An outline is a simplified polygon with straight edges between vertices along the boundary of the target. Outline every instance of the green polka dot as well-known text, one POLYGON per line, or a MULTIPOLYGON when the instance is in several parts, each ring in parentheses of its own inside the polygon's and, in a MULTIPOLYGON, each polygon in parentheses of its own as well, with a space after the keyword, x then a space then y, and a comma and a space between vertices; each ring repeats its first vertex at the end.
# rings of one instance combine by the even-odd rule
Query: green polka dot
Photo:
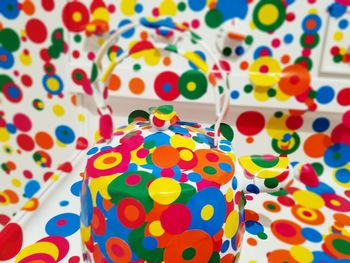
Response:
POLYGON ((222 52, 224 56, 228 56, 227 57, 231 55, 232 53, 232 49, 229 47, 225 47, 222 52))
POLYGON ((313 49, 314 48, 319 44, 320 38, 318 34, 309 35, 307 34, 303 34, 300 39, 301 46, 305 48, 313 49), (313 38, 313 41, 311 43, 307 42, 309 38, 313 38))
POLYGON ((212 9, 206 14, 205 19, 206 24, 211 28, 215 28, 219 27, 222 23, 223 22, 223 18, 222 14, 219 10, 214 8, 215 9, 212 9))
POLYGON ((276 90, 274 89, 269 89, 267 93, 269 97, 274 97, 276 94, 276 90))
POLYGON ((80 43, 82 39, 82 37, 78 34, 74 36, 74 40, 75 42, 80 43))
POLYGON ((307 69, 310 70, 312 69, 313 65, 313 64, 312 60, 308 57, 300 57, 295 60, 295 64, 299 64, 306 65, 307 69))
POLYGON ((277 179, 275 178, 270 178, 265 180, 264 179, 264 184, 266 187, 271 189, 277 187, 279 183, 277 179))
POLYGON ((334 239, 332 243, 333 247, 340 253, 346 255, 350 255, 350 245, 348 241, 341 239, 334 239))
POLYGON ((147 140, 149 141, 145 141, 144 144, 144 148, 149 149, 151 149, 155 147, 155 142, 152 140, 147 140))
POLYGON ((263 232, 261 232, 257 234, 258 237, 263 240, 265 240, 269 237, 263 232))
POLYGON ((338 63, 342 61, 342 55, 338 54, 340 55, 337 55, 333 57, 333 61, 336 63, 338 63))
POLYGON ((278 0, 263 0, 265 1, 260 1, 255 7, 254 11, 253 12, 253 21, 257 28, 265 32, 270 32, 274 31, 280 27, 283 23, 285 20, 286 12, 286 8, 282 1, 278 0), (271 21, 271 23, 267 24, 260 20, 260 13, 267 5, 276 7, 278 13, 276 18, 275 21, 271 21))
POLYGON ((0 46, 11 52, 14 52, 18 50, 20 46, 20 41, 19 37, 17 33, 11 29, 7 28, 0 30, 0 46))
POLYGON ((275 112, 274 116, 277 118, 279 118, 283 116, 283 112, 279 111, 275 112))
POLYGON ((204 172, 210 175, 215 175, 217 172, 215 168, 211 166, 205 166, 203 169, 204 172))
POLYGON ((153 164, 152 157, 152 156, 150 153, 148 156, 147 154, 146 160, 147 164, 153 164))
POLYGON ((190 248, 185 249, 182 254, 183 259, 188 260, 189 260, 193 259, 196 253, 196 250, 194 248, 190 247, 190 248))
POLYGON ((249 93, 251 93, 253 90, 253 86, 249 84, 248 84, 244 86, 244 92, 249 93))
POLYGON ((189 70, 182 74, 179 80, 179 90, 181 95, 188 99, 193 100, 197 99, 201 97, 206 93, 208 85, 207 79, 205 75, 201 72, 197 70, 189 70))
POLYGON ((141 69, 141 65, 139 64, 135 64, 133 67, 134 72, 135 71, 139 71, 141 69))
POLYGON ((267 208, 271 210, 275 210, 276 208, 273 204, 269 204, 268 203, 267 208))
POLYGON ((249 35, 245 38, 245 42, 247 45, 251 45, 253 42, 253 37, 250 35, 249 35))
POLYGON ((180 12, 181 10, 181 12, 186 10, 186 3, 182 2, 180 2, 177 7, 180 12))

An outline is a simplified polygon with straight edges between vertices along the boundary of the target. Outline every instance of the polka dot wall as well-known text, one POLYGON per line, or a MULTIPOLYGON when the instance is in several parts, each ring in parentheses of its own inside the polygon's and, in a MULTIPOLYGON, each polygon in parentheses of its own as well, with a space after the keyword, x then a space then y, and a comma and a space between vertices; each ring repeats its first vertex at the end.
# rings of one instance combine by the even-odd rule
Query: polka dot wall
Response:
MULTIPOLYGON (((350 262, 350 89, 347 75, 350 62, 348 0, 313 0, 303 1, 257 0, 253 1, 239 0, 158 0, 154 1, 122 0, 70 0, 66 1, 0 0, 0 225, 4 227, 0 234, 0 261, 17 262, 84 262, 80 244, 81 234, 85 243, 89 245, 90 230, 80 229, 79 192, 85 189, 81 180, 84 163, 75 166, 71 160, 77 151, 88 149, 87 157, 108 149, 88 148, 100 137, 95 126, 86 133, 82 132, 91 114, 81 108, 80 98, 92 95, 94 91, 90 84, 95 76, 91 68, 99 47, 109 33, 143 16, 159 18, 169 16, 203 38, 211 48, 217 50, 220 66, 230 74, 230 103, 238 106, 227 116, 234 131, 230 136, 235 154, 261 154, 288 155, 293 164, 308 161, 317 173, 316 180, 305 180, 302 176, 283 190, 274 194, 246 195, 246 214, 229 217, 239 233, 244 216, 245 233, 241 258, 242 262, 350 262), (42 204, 37 195, 48 183, 57 181, 69 175, 64 187, 42 204), (8 223, 19 210, 33 215, 27 224, 8 223)), ((214 78, 201 72, 203 65, 209 65, 207 71, 218 77, 217 67, 199 46, 178 38, 172 31, 146 29, 142 27, 125 32, 118 43, 109 48, 104 64, 131 50, 148 49, 134 54, 112 73, 106 88, 111 96, 120 96, 130 99, 147 98, 161 100, 166 104, 177 101, 196 103, 211 101, 214 78), (190 61, 153 48, 156 42, 177 43, 187 51, 190 61)), ((102 223, 106 214, 111 212, 109 204, 101 204, 87 218, 100 223, 91 231, 103 241, 103 233, 111 227, 129 226, 123 233, 126 237, 132 230, 125 211, 131 200, 113 214, 121 223, 117 226, 102 223)), ((113 256, 121 260, 130 258, 129 250, 121 240, 111 240, 94 260, 103 263, 104 255, 110 253, 107 262, 113 262, 113 256)), ((132 226, 136 236, 150 237, 144 251, 151 250, 162 229, 156 221, 147 230, 132 226)), ((154 151, 153 146, 143 143, 143 149, 133 156, 139 166, 147 164, 146 156, 154 151)), ((168 217, 176 216, 177 210, 191 212, 191 203, 168 206, 168 217)), ((230 242, 215 242, 216 253, 224 253, 230 250, 230 242)), ((196 260, 194 248, 176 256, 196 260)), ((129 115, 129 120, 143 120, 143 111, 129 115)), ((121 137, 128 134, 127 126, 114 131, 121 137)), ((184 219, 176 230, 187 229, 189 223, 184 219)), ((182 176, 175 167, 167 171, 174 176, 182 176)), ((200 179, 195 173, 185 179, 195 182, 200 179)), ((147 217, 158 218, 163 211, 156 211, 147 217)), ((238 192, 226 193, 223 203, 231 194, 233 199, 238 192)), ((155 175, 161 177, 159 169, 152 168, 155 175)), ((222 143, 221 149, 229 148, 230 143, 222 143)), ((210 262, 221 262, 213 255, 210 262)), ((181 233, 179 240, 190 238, 181 233)), ((192 164, 188 161, 173 166, 192 164)), ((118 107, 113 107, 114 112, 118 116, 118 107)), ((222 262, 230 262, 231 258, 226 257, 222 262)))

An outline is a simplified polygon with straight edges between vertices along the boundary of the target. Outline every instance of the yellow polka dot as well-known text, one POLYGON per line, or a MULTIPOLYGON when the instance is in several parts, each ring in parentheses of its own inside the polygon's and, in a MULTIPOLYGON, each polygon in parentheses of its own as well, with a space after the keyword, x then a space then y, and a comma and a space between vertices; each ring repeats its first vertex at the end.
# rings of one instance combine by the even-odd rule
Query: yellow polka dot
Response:
POLYGON ((314 209, 318 209, 322 208, 325 204, 324 200, 318 195, 312 192, 305 190, 298 190, 293 193, 293 195, 294 199, 301 205, 308 208, 314 209))
POLYGON ((156 202, 160 204, 166 205, 170 204, 176 200, 179 196, 181 192, 181 188, 179 183, 173 179, 171 178, 161 177, 163 178, 158 178, 151 183, 149 187, 149 193, 151 198, 156 202))
POLYGON ((181 159, 181 160, 188 161, 192 160, 193 156, 193 154, 190 150, 184 149, 182 150, 181 150, 179 154, 181 159))
POLYGON ((23 53, 22 53, 19 55, 19 59, 21 63, 25 66, 30 66, 32 63, 32 59, 30 55, 27 55, 23 53))
POLYGON ((22 184, 20 180, 16 178, 12 179, 12 184, 16 187, 20 187, 22 184))
POLYGON ((249 77, 251 81, 255 86, 264 87, 271 87, 278 83, 280 79, 281 75, 281 67, 279 62, 275 59, 271 57, 264 56, 257 59, 252 63, 249 69, 249 77))
POLYGON ((334 33, 333 39, 336 41, 341 41, 343 38, 343 33, 340 31, 338 31, 334 33))
POLYGON ((60 84, 58 80, 54 78, 49 78, 47 81, 47 86, 51 89, 49 90, 55 91, 59 90, 60 86, 60 84))
POLYGON ((1 142, 5 142, 9 140, 10 139, 10 135, 6 128, 0 128, 0 140, 1 142))
POLYGON ((228 215, 225 225, 225 236, 229 239, 231 239, 236 233, 238 229, 239 219, 239 215, 237 211, 235 210, 228 215))
POLYGON ((187 85, 187 89, 190 91, 194 91, 196 88, 196 84, 193 82, 189 82, 187 85))
POLYGON ((157 237, 162 235, 164 234, 164 230, 162 226, 161 227, 161 222, 158 220, 156 220, 152 222, 149 226, 149 231, 152 235, 157 237))
POLYGON ((78 121, 83 122, 85 121, 85 115, 81 114, 79 114, 77 118, 78 118, 78 121))
POLYGON ((87 227, 86 227, 82 225, 81 224, 80 231, 81 237, 83 241, 84 242, 88 242, 90 238, 91 234, 91 226, 87 227))
POLYGON ((93 20, 109 21, 110 15, 109 11, 105 8, 104 7, 100 7, 100 8, 95 9, 92 16, 93 20))
POLYGON ((75 22, 80 22, 82 18, 82 16, 80 12, 74 12, 72 17, 75 22))
POLYGON ((121 10, 123 14, 127 16, 131 16, 135 14, 135 6, 137 2, 137 0, 122 0, 121 3, 121 10))
POLYGON ((257 261, 255 260, 249 260, 248 263, 257 263, 257 261))
POLYGON ((176 134, 177 135, 171 136, 170 141, 171 146, 175 148, 177 148, 182 147, 187 148, 191 150, 194 150, 195 146, 195 143, 193 139, 184 137, 180 135, 176 134))
POLYGON ((318 14, 318 10, 315 8, 311 8, 313 9, 310 9, 308 13, 311 14, 318 14))
POLYGON ((59 117, 64 115, 65 114, 65 110, 64 109, 61 105, 57 104, 55 105, 54 105, 52 109, 54 114, 57 116, 59 116, 59 117))
POLYGON ((119 165, 122 160, 122 156, 120 153, 116 152, 111 152, 113 153, 107 153, 102 155, 95 160, 93 164, 97 169, 104 170, 110 169, 118 165, 119 165))
POLYGON ((161 16, 175 16, 177 12, 177 7, 176 3, 172 0, 163 0, 159 7, 159 12, 161 16))
POLYGON ((232 188, 229 188, 227 191, 226 195, 225 196, 227 202, 231 202, 233 200, 233 196, 234 192, 233 192, 232 188))
POLYGON ((279 12, 275 5, 269 4, 265 4, 260 10, 258 14, 258 18, 261 23, 266 25, 270 25, 274 23, 278 18, 279 12))
POLYGON ((207 221, 207 220, 211 219, 214 213, 214 209, 213 206, 208 204, 203 207, 201 211, 201 215, 202 219, 207 221))
POLYGON ((330 203, 335 206, 340 206, 340 204, 341 204, 339 200, 331 200, 330 203))
POLYGON ((310 250, 302 246, 294 246, 290 248, 290 252, 292 256, 296 261, 300 262, 309 263, 307 262, 312 262, 313 258, 313 254, 310 251, 310 250))

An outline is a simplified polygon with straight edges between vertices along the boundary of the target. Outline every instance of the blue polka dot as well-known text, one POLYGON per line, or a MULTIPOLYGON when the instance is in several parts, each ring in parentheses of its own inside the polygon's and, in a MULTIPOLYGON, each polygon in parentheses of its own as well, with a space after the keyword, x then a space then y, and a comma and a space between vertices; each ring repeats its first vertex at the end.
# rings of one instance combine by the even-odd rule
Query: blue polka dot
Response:
POLYGON ((225 172, 231 172, 232 170, 232 166, 230 164, 226 163, 222 163, 224 162, 220 163, 219 164, 219 168, 225 172))
POLYGON ((170 92, 172 87, 172 85, 168 83, 165 83, 162 88, 163 88, 163 91, 166 92, 170 92))
POLYGON ((246 190, 250 193, 258 194, 260 192, 259 188, 255 185, 253 184, 249 184, 246 188, 246 190))
POLYGON ((321 18, 317 15, 315 14, 311 14, 307 16, 306 16, 303 21, 302 24, 303 31, 308 34, 315 34, 320 29, 322 22, 321 18), (311 20, 315 22, 315 27, 314 27, 310 29, 306 26, 309 20, 311 20))
POLYGON ((306 227, 307 228, 303 228, 301 232, 302 234, 308 241, 317 243, 321 241, 322 241, 322 235, 316 230, 315 229, 306 227))
POLYGON ((112 148, 112 146, 103 146, 100 151, 104 151, 112 148))
POLYGON ((169 131, 170 130, 175 133, 179 134, 184 135, 188 134, 189 132, 186 128, 176 125, 172 125, 169 127, 169 131))
POLYGON ((220 144, 219 149, 225 152, 230 152, 231 151, 231 147, 226 145, 221 145, 220 144))
POLYGON ((187 177, 189 181, 193 182, 197 182, 201 181, 202 178, 200 174, 193 172, 192 172, 188 174, 187 177))
POLYGON ((204 8, 206 4, 206 0, 189 0, 188 2, 190 9, 192 9, 194 11, 200 11, 204 8))
POLYGON ((340 29, 346 29, 347 28, 349 23, 348 20, 344 19, 343 19, 339 21, 338 25, 340 29))
POLYGON ((64 144, 69 144, 73 143, 75 139, 75 135, 73 130, 69 127, 65 125, 61 125, 56 128, 55 133, 56 136, 59 141, 64 144))
MULTIPOLYGON (((135 29, 133 28, 131 29, 130 29, 123 33, 121 36, 125 38, 129 38, 132 37, 135 31, 135 29)), ((121 21, 118 25, 119 29, 120 28, 126 25, 131 23, 131 20, 125 19, 121 21)))
POLYGON ((143 7, 142 4, 139 3, 135 5, 135 12, 137 13, 141 13, 143 11, 143 7))
POLYGON ((344 260, 340 259, 336 259, 328 255, 323 251, 314 251, 313 254, 313 263, 326 263, 324 262, 331 263, 349 263, 349 261, 345 259, 344 260))
POLYGON ((55 236, 61 236, 65 237, 70 236, 79 230, 80 226, 80 219, 78 215, 77 214, 69 213, 64 213, 56 216, 52 218, 46 223, 45 230, 48 235, 55 236))
POLYGON ((82 180, 76 182, 71 186, 70 190, 73 195, 78 197, 80 196, 80 192, 82 187, 82 180))
POLYGON ((341 183, 349 183, 350 181, 350 171, 344 168, 337 170, 335 174, 335 178, 341 183))
POLYGON ((143 238, 142 243, 143 247, 148 250, 153 250, 157 248, 158 243, 157 239, 151 236, 148 236, 143 238))
POLYGON ((327 130, 329 128, 330 124, 329 120, 327 118, 321 117, 319 118, 318 118, 314 121, 312 126, 314 130, 314 131, 319 132, 323 132, 327 130))
POLYGON ((317 92, 316 99, 319 103, 324 104, 326 104, 332 101, 335 95, 334 89, 332 87, 328 86, 324 86, 320 88, 319 88, 317 92))
POLYGON ((12 134, 15 134, 17 130, 17 129, 14 124, 10 123, 9 122, 6 126, 7 131, 12 134))
POLYGON ((229 248, 230 242, 229 240, 225 240, 222 244, 221 249, 221 253, 225 253, 229 248))
POLYGON ((11 52, 2 47, 0 47, 0 57, 2 57, 4 58, 0 60, 0 68, 9 69, 14 65, 14 61, 15 61, 13 56, 11 52))
POLYGON ((99 149, 98 147, 92 147, 92 148, 88 150, 87 155, 92 155, 97 153, 99 149))
POLYGON ((68 205, 69 203, 69 201, 65 200, 64 200, 59 203, 60 205, 60 206, 64 207, 68 205))
POLYGON ((344 5, 342 5, 338 3, 334 3, 330 5, 328 9, 329 12, 331 17, 338 18, 344 15, 347 9, 348 8, 344 5))
POLYGON ((287 44, 289 44, 293 42, 294 38, 292 34, 286 34, 284 37, 284 42, 287 44))
POLYGON ((246 221, 245 225, 247 232, 251 234, 256 235, 259 233, 263 233, 264 232, 264 228, 259 222, 250 220, 251 221, 246 221))
POLYGON ((40 185, 39 182, 35 180, 32 180, 28 182, 25 186, 24 192, 26 197, 29 198, 33 197, 39 190, 40 189, 40 185))
POLYGON ((61 94, 64 88, 64 84, 60 76, 55 74, 53 75, 46 75, 44 76, 42 81, 44 89, 50 94, 54 95, 58 95, 61 94), (56 83, 57 81, 58 85, 54 84, 49 84, 50 82, 55 83, 56 83), (53 80, 55 81, 52 81, 53 80))
POLYGON ((235 177, 233 177, 232 182, 232 187, 235 191, 237 189, 238 185, 237 178, 235 177))
POLYGON ((235 48, 235 53, 238 57, 239 56, 243 55, 245 51, 244 48, 245 47, 239 46, 235 48))
POLYGON ((239 91, 235 90, 234 89, 231 93, 231 98, 234 99, 238 99, 240 94, 239 95, 239 91))
POLYGON ((9 19, 13 19, 17 18, 20 12, 19 7, 18 1, 16 0, 1 0, 0 3, 0 12, 5 18, 9 19))
POLYGON ((326 164, 331 167, 340 167, 346 165, 349 161, 350 163, 350 146, 345 144, 334 144, 327 149, 324 155, 324 159, 326 164))

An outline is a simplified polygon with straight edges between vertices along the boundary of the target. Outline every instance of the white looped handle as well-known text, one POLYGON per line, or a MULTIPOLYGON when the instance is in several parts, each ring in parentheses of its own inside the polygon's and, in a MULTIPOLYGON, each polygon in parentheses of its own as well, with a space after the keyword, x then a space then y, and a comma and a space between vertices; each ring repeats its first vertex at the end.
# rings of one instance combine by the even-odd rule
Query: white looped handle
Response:
MULTIPOLYGON (((154 21, 150 21, 143 17, 140 21, 136 21, 125 25, 118 29, 112 34, 110 36, 99 49, 94 62, 97 69, 97 76, 95 80, 92 84, 94 89, 93 94, 94 99, 97 106, 101 112, 106 112, 108 109, 106 99, 103 95, 104 87, 101 87, 100 82, 101 82, 105 85, 109 82, 109 77, 117 65, 118 65, 133 54, 126 52, 111 62, 103 73, 102 60, 108 49, 118 41, 119 36, 126 32, 139 26, 143 26, 147 28, 173 30, 180 33, 181 35, 185 35, 188 39, 193 40, 202 47, 202 48, 209 56, 218 68, 218 72, 220 73, 224 87, 222 94, 220 94, 218 83, 215 89, 215 110, 217 119, 215 125, 215 134, 214 143, 216 147, 219 139, 218 132, 222 121, 229 105, 229 81, 228 74, 223 70, 221 65, 216 56, 214 51, 212 51, 204 41, 198 38, 194 39, 190 31, 185 28, 178 27, 179 25, 174 23, 171 19, 165 19, 154 21)), ((152 48, 161 49, 165 50, 168 45, 154 44, 152 48)), ((175 54, 181 55, 184 53, 180 52, 175 54)), ((146 48, 139 51, 147 50, 146 48)))

